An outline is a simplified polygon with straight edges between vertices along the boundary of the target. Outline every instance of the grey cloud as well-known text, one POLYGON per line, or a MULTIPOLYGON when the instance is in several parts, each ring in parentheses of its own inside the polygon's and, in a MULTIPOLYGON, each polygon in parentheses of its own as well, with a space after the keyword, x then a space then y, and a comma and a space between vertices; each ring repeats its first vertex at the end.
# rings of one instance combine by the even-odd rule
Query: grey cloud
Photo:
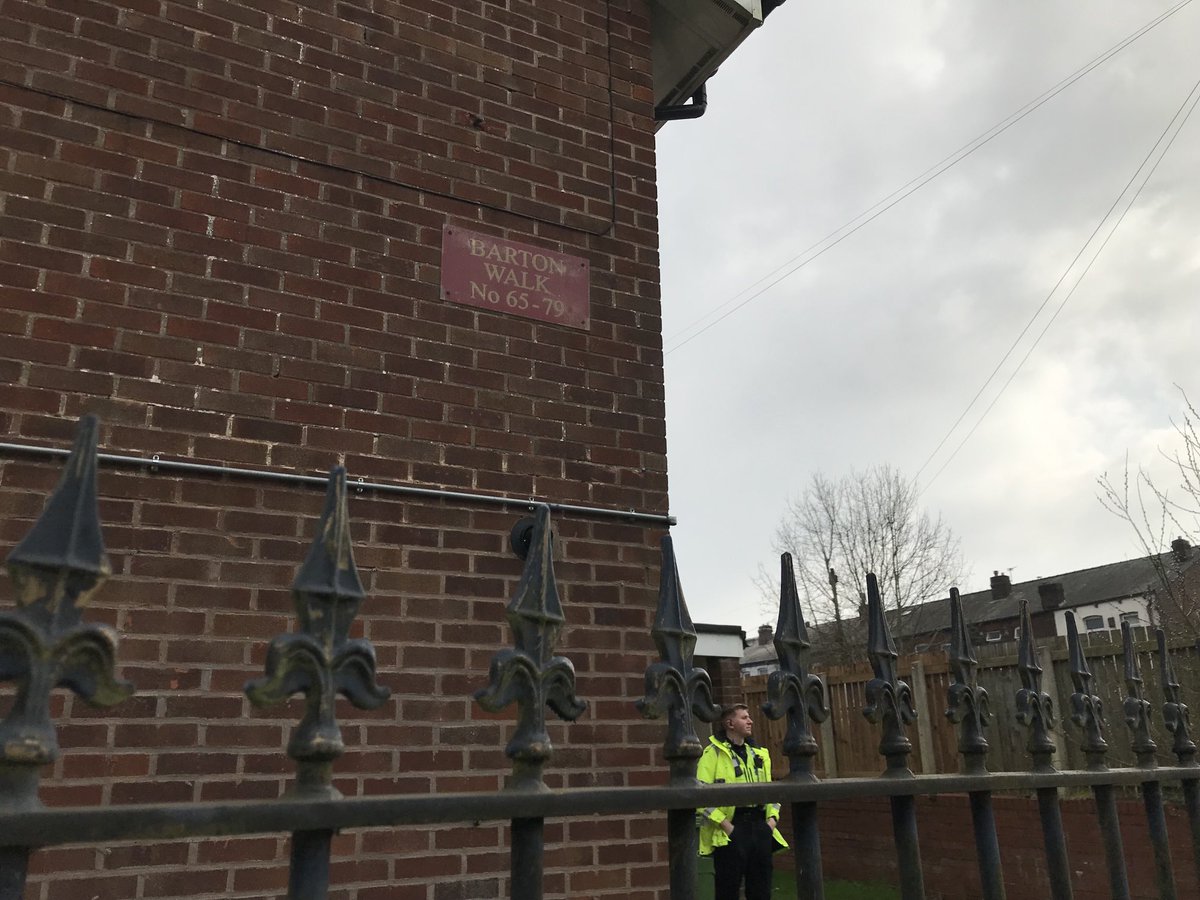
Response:
MULTIPOLYGON (((1200 25, 1200 8, 1188 8, 937 180, 688 345, 667 355, 671 495, 681 568, 695 618, 753 625, 765 618, 750 579, 760 561, 768 564, 770 536, 786 497, 812 474, 887 461, 914 472, 1044 297, 1183 98, 1193 77, 1191 37, 1200 25)), ((1111 1, 1080 11, 1075 4, 786 4, 726 65, 710 86, 710 112, 697 122, 672 123, 659 134, 659 166, 666 345, 682 329, 1171 5, 1111 1)), ((1200 165, 1200 113, 1185 129, 1136 206, 1029 362, 973 438, 925 495, 962 536, 977 582, 1000 564, 1031 576, 1096 564, 1132 552, 1122 525, 1107 518, 1094 499, 1094 478, 1163 427, 1177 400, 1171 382, 1194 382, 1194 336, 1200 329, 1200 165)))

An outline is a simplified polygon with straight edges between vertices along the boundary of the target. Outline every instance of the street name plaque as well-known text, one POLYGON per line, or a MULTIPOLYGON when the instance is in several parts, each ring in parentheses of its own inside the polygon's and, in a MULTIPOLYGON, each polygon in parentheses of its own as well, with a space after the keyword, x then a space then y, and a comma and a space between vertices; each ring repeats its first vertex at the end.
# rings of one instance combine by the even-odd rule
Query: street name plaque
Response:
POLYGON ((447 225, 443 229, 441 265, 441 296, 447 301, 582 329, 590 328, 589 265, 586 259, 447 225))

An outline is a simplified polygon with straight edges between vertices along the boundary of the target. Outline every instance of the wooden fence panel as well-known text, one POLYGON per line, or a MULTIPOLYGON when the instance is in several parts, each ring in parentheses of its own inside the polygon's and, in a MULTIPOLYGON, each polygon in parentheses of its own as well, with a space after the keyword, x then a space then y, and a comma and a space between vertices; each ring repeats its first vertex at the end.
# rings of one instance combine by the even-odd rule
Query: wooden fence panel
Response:
POLYGON ((865 690, 868 677, 828 682, 832 729, 839 777, 848 777, 876 774, 882 770, 883 763, 877 752, 880 736, 876 728, 867 721, 861 711, 866 706, 865 690))
MULTIPOLYGON (((838 777, 879 775, 885 765, 878 753, 880 730, 863 716, 866 683, 873 677, 869 665, 836 667, 818 673, 826 683, 838 777)), ((978 683, 988 691, 992 722, 986 732, 991 747, 987 767, 993 772, 1030 770, 1026 730, 1016 721, 1015 696, 1022 686, 1017 661, 1015 641, 978 648, 978 683)), ((946 654, 937 652, 900 658, 899 675, 911 683, 914 662, 924 667, 926 707, 917 714, 928 718, 928 747, 921 747, 920 730, 915 724, 908 729, 914 748, 909 767, 921 773, 926 755, 931 755, 935 766, 929 770, 949 774, 959 771, 956 728, 945 716, 948 689, 952 681, 946 654)), ((1111 768, 1135 763, 1123 714, 1125 691, 1123 651, 1119 632, 1107 631, 1083 636, 1086 657, 1093 674, 1091 691, 1102 699, 1111 768)), ((1043 687, 1054 699, 1060 746, 1056 767, 1063 769, 1086 768, 1078 732, 1069 720, 1069 698, 1074 691, 1065 639, 1056 637, 1039 648, 1044 671, 1043 687)), ((1144 685, 1143 693, 1152 706, 1153 735, 1159 747, 1158 762, 1162 765, 1175 765, 1170 735, 1162 724, 1162 679, 1155 641, 1148 629, 1135 629, 1136 645, 1144 685)), ((760 710, 767 697, 767 675, 743 678, 746 701, 752 710, 758 742, 770 748, 779 778, 789 769, 781 748, 787 722, 769 720, 760 710)), ((1193 711, 1200 711, 1200 647, 1180 640, 1172 642, 1171 657, 1178 681, 1184 685, 1182 699, 1193 711)), ((823 745, 815 771, 825 777, 825 749, 823 745)), ((821 745, 820 728, 812 727, 821 745)))
POLYGON ((957 734, 946 718, 945 713, 947 706, 948 689, 952 683, 952 677, 947 667, 944 671, 926 670, 926 695, 928 699, 928 709, 918 711, 918 715, 928 717, 932 727, 932 732, 935 766, 932 771, 939 773, 951 773, 959 771, 958 741, 957 734))
POLYGON ((1026 749, 1028 731, 1016 721, 1015 696, 1022 686, 1016 665, 1017 659, 1014 653, 1005 659, 996 661, 1001 664, 981 668, 979 672, 979 684, 987 690, 991 719, 986 734, 990 747, 987 764, 990 771, 1027 771, 1030 767, 1030 759, 1026 749))
MULTIPOLYGON (((1096 635, 1084 635, 1086 660, 1094 676, 1091 683, 1091 691, 1101 698, 1106 737, 1109 747, 1108 763, 1113 767, 1134 765, 1135 758, 1130 748, 1130 732, 1124 721, 1123 704, 1125 696, 1124 667, 1121 642, 1110 632, 1096 635)), ((1158 746, 1157 762, 1162 765, 1175 764, 1175 756, 1170 752, 1171 738, 1162 723, 1163 686, 1156 646, 1152 639, 1145 639, 1145 629, 1137 629, 1143 639, 1136 644, 1143 681, 1143 695, 1152 705, 1152 734, 1158 746)), ((1070 721, 1070 696, 1074 691, 1065 641, 1060 638, 1053 652, 1055 675, 1059 696, 1060 727, 1066 746, 1066 759, 1056 762, 1060 768, 1083 768, 1087 764, 1081 751, 1079 732, 1070 721)), ((1198 651, 1194 645, 1182 644, 1171 649, 1172 662, 1178 680, 1185 685, 1182 691, 1184 702, 1194 711, 1200 701, 1200 690, 1194 685, 1198 651)))

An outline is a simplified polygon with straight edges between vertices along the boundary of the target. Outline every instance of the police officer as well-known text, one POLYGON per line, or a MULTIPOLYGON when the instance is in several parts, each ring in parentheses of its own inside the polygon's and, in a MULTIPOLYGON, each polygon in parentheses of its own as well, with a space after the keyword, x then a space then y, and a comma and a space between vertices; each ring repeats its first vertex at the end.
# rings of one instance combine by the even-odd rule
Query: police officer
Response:
MULTIPOLYGON (((786 848, 787 844, 776 828, 780 805, 772 803, 764 806, 730 807, 713 807, 700 809, 700 855, 712 855, 714 867, 714 900, 739 900, 739 891, 744 880, 746 900, 770 900, 773 872, 772 855, 775 850, 786 848)), ((718 734, 710 738, 699 762, 697 776, 701 782, 712 784, 769 782, 771 778, 770 756, 768 750, 753 745, 751 738, 753 723, 746 704, 736 704, 722 709, 718 734)))

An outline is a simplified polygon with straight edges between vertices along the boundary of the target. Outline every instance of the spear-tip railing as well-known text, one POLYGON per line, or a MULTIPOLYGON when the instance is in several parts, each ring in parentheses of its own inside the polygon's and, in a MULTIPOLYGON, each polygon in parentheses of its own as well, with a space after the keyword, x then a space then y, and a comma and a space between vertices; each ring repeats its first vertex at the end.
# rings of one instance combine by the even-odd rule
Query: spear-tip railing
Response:
MULTIPOLYGON (((120 703, 133 693, 132 685, 115 677, 117 634, 109 626, 83 621, 83 610, 112 572, 103 542, 96 491, 98 419, 89 415, 80 420, 74 445, 68 457, 59 482, 40 515, 23 540, 10 553, 6 562, 17 604, 13 612, 0 612, 0 681, 15 681, 16 691, 10 711, 0 726, 0 806, 16 811, 39 809, 38 791, 40 768, 56 760, 59 751, 54 724, 50 717, 51 691, 65 686, 91 706, 106 707, 120 703)), ((30 849, 22 846, 0 846, 0 900, 18 900, 23 895, 30 849)))
MULTIPOLYGON (((365 596, 353 556, 347 508, 346 470, 338 465, 330 472, 325 505, 306 559, 298 570, 292 587, 299 631, 274 637, 268 648, 264 677, 246 684, 245 692, 252 704, 261 707, 276 704, 299 692, 306 697, 305 714, 289 739, 288 753, 297 763, 297 780, 285 798, 304 800, 340 797, 332 782, 332 764, 346 749, 336 719, 336 699, 339 693, 360 709, 376 709, 390 697, 390 690, 377 684, 375 652, 369 640, 349 638, 350 627, 365 596)), ((328 893, 332 829, 294 831, 292 837, 288 900, 324 900, 328 893)))
MULTIPOLYGON (((516 592, 508 605, 506 614, 514 639, 514 648, 499 651, 491 660, 488 686, 477 691, 474 697, 483 709, 495 713, 514 703, 517 707, 517 725, 505 751, 514 764, 508 790, 515 793, 547 792, 542 774, 544 765, 552 757, 552 747, 546 726, 546 707, 565 721, 576 721, 589 706, 575 695, 575 670, 569 659, 554 654, 558 635, 565 621, 553 569, 553 535, 548 507, 540 506, 532 518, 519 521, 512 531, 512 548, 525 564, 516 592)), ((518 900, 541 900, 544 847, 544 819, 540 817, 513 817, 511 827, 511 860, 512 896, 518 900)))

